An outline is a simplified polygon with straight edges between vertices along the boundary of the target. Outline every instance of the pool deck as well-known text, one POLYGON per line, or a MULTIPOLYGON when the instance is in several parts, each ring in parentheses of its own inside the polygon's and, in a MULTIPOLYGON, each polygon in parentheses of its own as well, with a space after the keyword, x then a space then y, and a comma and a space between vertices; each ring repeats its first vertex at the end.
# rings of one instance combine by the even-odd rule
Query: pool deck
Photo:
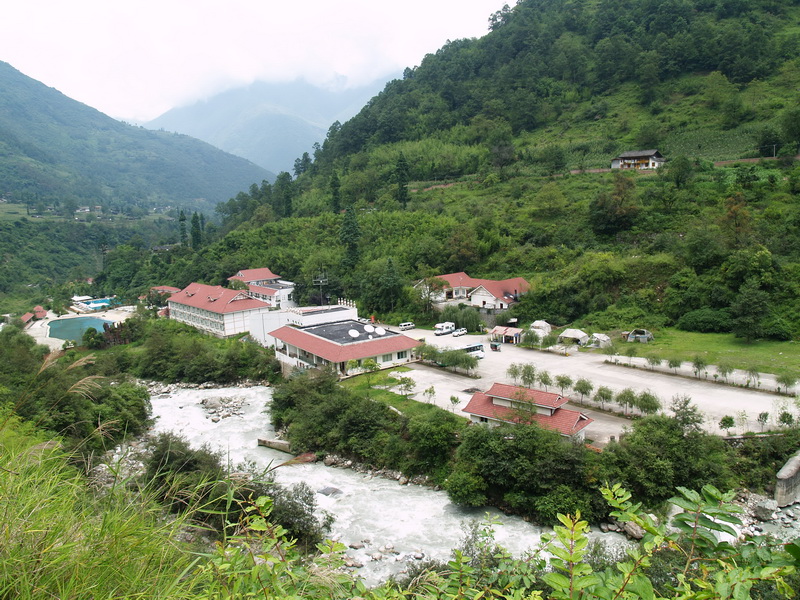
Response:
POLYGON ((48 346, 52 350, 61 350, 64 344, 64 340, 57 338, 49 337, 49 325, 51 321, 59 319, 68 319, 85 317, 89 316, 103 319, 114 322, 119 322, 125 320, 134 314, 135 308, 131 306, 126 307, 116 307, 111 309, 95 312, 78 314, 70 313, 60 317, 51 311, 47 311, 47 318, 34 322, 24 330, 35 339, 36 343, 48 346))

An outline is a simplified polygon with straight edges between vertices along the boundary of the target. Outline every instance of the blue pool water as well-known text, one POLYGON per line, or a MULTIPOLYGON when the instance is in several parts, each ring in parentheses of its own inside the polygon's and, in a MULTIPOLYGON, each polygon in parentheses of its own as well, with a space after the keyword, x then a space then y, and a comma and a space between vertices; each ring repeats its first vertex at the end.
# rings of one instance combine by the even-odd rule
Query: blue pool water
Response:
POLYGON ((77 317, 79 318, 61 319, 51 321, 49 325, 49 336, 64 340, 71 340, 80 341, 85 331, 92 327, 99 331, 103 331, 103 324, 113 322, 95 317, 77 317))
POLYGON ((85 304, 91 308, 95 309, 109 306, 117 303, 116 298, 102 298, 86 301, 85 304))

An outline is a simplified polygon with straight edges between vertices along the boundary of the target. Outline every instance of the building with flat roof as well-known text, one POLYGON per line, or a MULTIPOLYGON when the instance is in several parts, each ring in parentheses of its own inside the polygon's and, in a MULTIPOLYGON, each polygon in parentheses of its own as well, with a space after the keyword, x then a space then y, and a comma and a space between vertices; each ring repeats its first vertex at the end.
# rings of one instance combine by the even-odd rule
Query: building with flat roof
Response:
POLYGON ((295 284, 290 281, 283 280, 268 268, 239 270, 235 275, 228 278, 229 281, 241 281, 246 285, 252 297, 260 299, 273 307, 282 308, 287 308, 296 306, 294 295, 295 284))
MULTIPOLYGON (((275 340, 276 356, 287 369, 300 369, 333 367, 341 377, 357 373, 365 360, 372 359, 382 368, 389 368, 409 362, 413 357, 413 351, 421 342, 387 328, 353 319, 323 322, 318 324, 302 326, 284 325, 269 333, 270 337, 275 340)), ((333 318, 338 311, 327 313, 327 319, 333 318)), ((324 314, 317 317, 325 318, 324 314)))

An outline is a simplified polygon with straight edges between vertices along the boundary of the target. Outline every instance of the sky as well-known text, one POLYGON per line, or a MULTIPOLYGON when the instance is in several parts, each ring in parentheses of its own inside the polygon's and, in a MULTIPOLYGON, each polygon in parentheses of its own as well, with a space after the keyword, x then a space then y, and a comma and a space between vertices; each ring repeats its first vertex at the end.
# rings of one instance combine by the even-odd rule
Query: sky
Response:
POLYGON ((488 17, 510 0, 292 0, 5 0, 0 19, 0 59, 25 74, 112 117, 134 123, 144 123, 175 107, 188 105, 230 88, 244 86, 258 80, 276 82, 300 79, 325 87, 354 87, 389 77, 420 63, 425 54, 434 52, 450 40, 481 36, 488 32, 488 17))

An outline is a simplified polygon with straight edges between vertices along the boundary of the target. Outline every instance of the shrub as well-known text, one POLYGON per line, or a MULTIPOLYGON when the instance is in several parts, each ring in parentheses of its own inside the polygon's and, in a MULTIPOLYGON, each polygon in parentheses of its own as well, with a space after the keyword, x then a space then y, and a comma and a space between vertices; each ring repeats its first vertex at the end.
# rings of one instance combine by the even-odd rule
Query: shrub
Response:
POLYGON ((732 322, 730 314, 727 309, 720 309, 702 308, 688 312, 681 316, 676 325, 678 329, 686 331, 708 333, 712 332, 717 333, 731 331, 732 322))

